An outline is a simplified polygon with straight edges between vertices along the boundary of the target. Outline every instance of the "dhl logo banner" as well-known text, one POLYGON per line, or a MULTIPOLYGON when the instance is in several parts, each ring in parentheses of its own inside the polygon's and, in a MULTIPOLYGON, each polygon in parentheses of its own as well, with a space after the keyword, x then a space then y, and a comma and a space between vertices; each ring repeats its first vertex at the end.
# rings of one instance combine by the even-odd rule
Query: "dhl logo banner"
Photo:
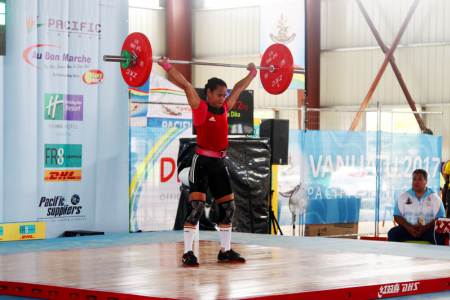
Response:
POLYGON ((47 182, 52 182, 71 181, 81 181, 81 170, 45 170, 44 173, 44 181, 47 182))

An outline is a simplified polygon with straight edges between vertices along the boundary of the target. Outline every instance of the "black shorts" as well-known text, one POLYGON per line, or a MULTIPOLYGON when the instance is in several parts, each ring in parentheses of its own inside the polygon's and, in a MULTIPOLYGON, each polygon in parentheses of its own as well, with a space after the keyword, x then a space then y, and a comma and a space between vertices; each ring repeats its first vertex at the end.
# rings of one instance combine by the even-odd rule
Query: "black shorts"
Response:
POLYGON ((231 184, 227 167, 225 163, 225 158, 216 158, 200 155, 196 153, 193 158, 189 174, 189 179, 190 193, 194 192, 198 192, 206 194, 209 186, 212 195, 216 200, 228 195, 232 194, 231 184))

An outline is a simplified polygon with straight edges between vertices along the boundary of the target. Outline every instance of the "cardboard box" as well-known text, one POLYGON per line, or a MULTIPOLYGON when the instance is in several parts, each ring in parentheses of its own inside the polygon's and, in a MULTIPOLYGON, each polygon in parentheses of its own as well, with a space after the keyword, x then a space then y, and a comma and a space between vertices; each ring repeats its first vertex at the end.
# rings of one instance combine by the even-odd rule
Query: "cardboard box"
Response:
MULTIPOLYGON (((343 223, 321 224, 309 224, 305 225, 305 236, 332 236, 341 235, 358 234, 358 223, 357 222, 353 223, 343 223)), ((357 239, 357 236, 342 236, 342 238, 348 238, 357 239)))

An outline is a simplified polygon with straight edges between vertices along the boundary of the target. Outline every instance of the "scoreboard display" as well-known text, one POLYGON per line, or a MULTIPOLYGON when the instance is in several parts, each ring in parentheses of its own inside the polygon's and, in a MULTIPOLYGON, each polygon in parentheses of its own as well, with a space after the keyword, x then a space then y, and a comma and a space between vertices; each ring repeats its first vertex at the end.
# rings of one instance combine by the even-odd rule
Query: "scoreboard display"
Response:
MULTIPOLYGON (((253 90, 244 90, 240 95, 238 99, 232 109, 228 113, 228 135, 254 135, 254 119, 253 121, 254 105, 253 90)), ((204 89, 196 88, 199 97, 205 101, 206 97, 203 90, 204 89)), ((195 126, 192 126, 193 130, 193 134, 196 135, 195 126)), ((231 92, 231 90, 228 90, 227 95, 231 92)))

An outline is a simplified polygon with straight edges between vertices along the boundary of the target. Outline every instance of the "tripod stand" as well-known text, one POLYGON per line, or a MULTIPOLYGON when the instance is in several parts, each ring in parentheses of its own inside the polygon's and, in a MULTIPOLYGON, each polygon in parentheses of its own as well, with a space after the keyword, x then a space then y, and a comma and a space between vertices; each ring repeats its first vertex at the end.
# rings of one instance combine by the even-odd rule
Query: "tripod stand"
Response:
MULTIPOLYGON (((280 235, 283 235, 282 231, 274 214, 272 207, 272 200, 274 191, 275 190, 271 189, 268 203, 269 213, 268 220, 269 228, 269 234, 271 233, 271 229, 273 226, 273 230, 276 236, 278 234, 278 230, 280 231, 280 235)), ((270 164, 270 173, 269 180, 270 188, 272 184, 272 164, 270 164)))

